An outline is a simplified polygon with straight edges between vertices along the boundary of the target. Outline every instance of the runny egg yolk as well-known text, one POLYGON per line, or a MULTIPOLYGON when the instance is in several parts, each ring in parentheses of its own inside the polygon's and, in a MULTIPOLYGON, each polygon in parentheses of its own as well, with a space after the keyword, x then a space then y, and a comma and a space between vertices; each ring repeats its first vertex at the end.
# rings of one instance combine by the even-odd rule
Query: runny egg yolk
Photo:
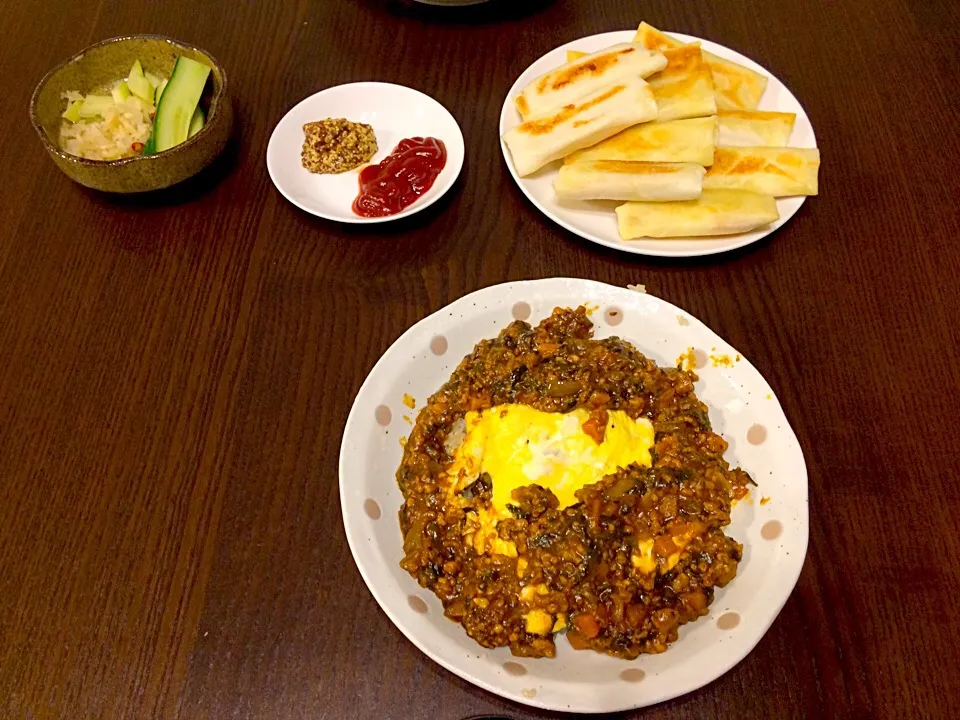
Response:
POLYGON ((479 412, 469 411, 465 417, 465 437, 454 453, 454 459, 449 471, 455 492, 461 490, 486 472, 492 481, 492 502, 494 518, 480 518, 481 522, 511 517, 506 505, 515 503, 512 494, 515 489, 535 484, 551 490, 558 500, 561 509, 578 503, 575 493, 585 486, 599 481, 602 477, 635 463, 645 467, 651 464, 650 450, 654 443, 654 429, 647 419, 632 420, 624 411, 609 411, 603 439, 600 443, 581 429, 590 417, 589 410, 579 409, 566 413, 547 413, 520 404, 505 404, 479 412))

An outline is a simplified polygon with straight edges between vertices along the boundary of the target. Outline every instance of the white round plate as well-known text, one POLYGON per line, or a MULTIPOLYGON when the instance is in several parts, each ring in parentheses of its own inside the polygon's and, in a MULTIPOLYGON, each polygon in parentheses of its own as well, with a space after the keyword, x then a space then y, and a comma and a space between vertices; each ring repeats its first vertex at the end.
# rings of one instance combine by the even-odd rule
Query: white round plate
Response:
MULTIPOLYGON (((539 76, 565 63, 567 50, 594 52, 615 44, 632 41, 636 32, 631 30, 602 33, 566 43, 542 56, 522 73, 508 93, 501 111, 499 128, 503 155, 511 174, 524 193, 540 211, 566 229, 590 241, 630 253, 669 257, 684 257, 710 255, 738 248, 756 242, 785 224, 799 209, 806 198, 802 196, 776 199, 780 218, 766 227, 750 232, 735 235, 695 238, 621 240, 612 203, 594 204, 586 202, 562 204, 554 197, 553 184, 559 162, 552 164, 525 179, 518 176, 509 151, 502 139, 505 131, 521 123, 513 101, 526 85, 539 76)), ((794 147, 809 148, 816 147, 816 139, 808 117, 795 97, 776 77, 752 60, 730 49, 707 40, 679 33, 667 33, 685 43, 700 42, 702 49, 766 75, 769 79, 759 105, 758 110, 796 113, 797 118, 789 144, 794 147)))
POLYGON ((376 223, 390 221, 411 215, 431 205, 451 187, 461 171, 464 159, 464 142, 459 126, 451 114, 436 100, 416 90, 404 86, 378 82, 359 82, 328 88, 304 99, 284 116, 273 131, 267 149, 267 168, 274 185, 292 203, 309 213, 331 220, 349 223, 376 223), (351 210, 359 191, 359 173, 362 167, 341 174, 313 174, 301 166, 301 153, 304 137, 302 125, 327 118, 341 118, 372 125, 379 148, 370 163, 378 163, 391 153, 401 140, 412 137, 436 137, 445 144, 447 153, 446 164, 430 189, 407 208, 391 216, 371 218, 360 217, 351 210))
POLYGON ((658 298, 632 290, 580 279, 549 279, 498 284, 467 295, 409 328, 382 356, 361 387, 346 423, 341 449, 339 486, 345 531, 356 563, 373 596, 397 627, 429 657, 466 680, 511 700, 555 711, 610 712, 643 707, 690 692, 716 679, 742 659, 768 630, 795 585, 805 557, 808 537, 807 477, 803 454, 776 398, 760 374, 730 346, 690 314, 658 298), (718 358, 725 354, 734 362, 727 368, 707 362, 696 385, 697 396, 709 405, 712 427, 730 443, 727 460, 746 469, 759 485, 733 511, 728 533, 745 546, 737 578, 716 594, 708 616, 681 628, 679 640, 661 655, 644 655, 633 662, 573 648, 558 637, 556 659, 515 658, 506 647, 488 651, 471 640, 459 625, 445 618, 440 601, 398 566, 403 556, 398 514, 403 499, 394 478, 402 456, 401 442, 417 412, 406 405, 410 395, 420 408, 480 340, 494 337, 513 320, 513 308, 519 303, 529 306, 531 323, 537 323, 557 306, 594 304, 595 337, 619 335, 662 366, 676 366, 677 358, 691 347, 718 358), (610 308, 617 308, 620 321, 612 328, 607 321, 610 308))

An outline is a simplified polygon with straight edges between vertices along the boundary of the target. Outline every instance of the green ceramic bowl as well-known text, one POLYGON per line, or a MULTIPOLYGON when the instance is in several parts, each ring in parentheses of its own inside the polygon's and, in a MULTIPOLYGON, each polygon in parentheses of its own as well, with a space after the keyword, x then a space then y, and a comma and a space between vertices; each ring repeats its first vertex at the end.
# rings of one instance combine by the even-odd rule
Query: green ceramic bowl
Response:
POLYGON ((94 44, 49 72, 37 86, 30 103, 30 119, 47 151, 61 170, 73 180, 85 186, 103 191, 119 193, 135 193, 165 188, 189 178, 211 163, 226 146, 232 127, 232 109, 227 93, 227 80, 223 67, 205 51, 159 35, 139 35, 110 39, 94 44), (61 115, 67 105, 61 94, 66 91, 77 91, 85 94, 100 89, 125 76, 137 58, 146 70, 163 77, 169 77, 178 54, 208 64, 212 69, 212 94, 205 93, 201 103, 206 111, 206 124, 202 130, 182 144, 161 153, 109 161, 88 160, 65 152, 58 145, 61 115))

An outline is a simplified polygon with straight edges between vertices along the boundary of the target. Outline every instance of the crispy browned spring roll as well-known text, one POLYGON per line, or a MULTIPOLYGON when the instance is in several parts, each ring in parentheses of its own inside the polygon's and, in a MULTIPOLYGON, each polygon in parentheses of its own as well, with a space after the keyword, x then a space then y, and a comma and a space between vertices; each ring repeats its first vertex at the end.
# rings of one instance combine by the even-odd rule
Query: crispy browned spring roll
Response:
POLYGON ((718 129, 716 116, 676 120, 665 122, 651 122, 638 124, 592 146, 568 155, 564 160, 565 164, 590 160, 622 160, 652 162, 690 162, 705 166, 712 165, 718 129))
POLYGON ((557 196, 562 199, 579 200, 664 201, 688 200, 698 197, 702 190, 702 181, 705 171, 702 166, 689 163, 654 163, 608 160, 599 160, 568 164, 560 168, 554 187, 557 196))
POLYGON ((644 78, 664 68, 668 62, 661 52, 647 50, 638 44, 622 43, 591 54, 585 55, 539 77, 526 86, 515 99, 515 104, 522 120, 526 121, 551 114, 583 97, 600 91, 627 78, 644 78))
POLYGON ((773 147, 787 147, 796 119, 795 113, 760 111, 728 110, 718 110, 719 126, 719 140, 717 144, 726 146, 773 147))
MULTIPOLYGON (((703 57, 711 71, 714 85, 717 107, 723 109, 739 109, 752 110, 757 108, 768 81, 767 77, 740 64, 727 60, 707 51, 703 51, 703 57)), ((682 46, 682 42, 663 33, 642 21, 633 41, 650 50, 665 50, 682 46)))
POLYGON ((649 81, 658 105, 658 120, 665 121, 676 119, 716 115, 717 107, 711 70, 705 62, 700 48, 695 45, 685 45, 680 47, 663 51, 668 63, 665 69, 649 77, 649 81))
POLYGON ((625 241, 644 237, 654 238, 691 237, 726 235, 746 232, 768 224, 779 218, 776 202, 772 197, 739 190, 704 190, 697 200, 674 202, 629 202, 616 208, 620 235, 625 241))
MULTIPOLYGON (((675 48, 664 50, 663 55, 668 60, 665 68, 647 78, 658 105, 658 119, 662 122, 677 119, 708 116, 716 114, 717 108, 711 71, 704 59, 698 45, 681 45, 675 48)), ((567 50, 567 61, 572 62, 587 55, 581 51, 567 50)))
POLYGON ((517 173, 521 176, 529 175, 556 159, 562 158, 577 150, 593 145, 633 125, 656 118, 657 108, 648 84, 640 78, 630 77, 563 107, 555 114, 525 122, 505 132, 503 138, 510 151, 517 173))
POLYGON ((818 173, 820 162, 819 150, 815 148, 757 147, 726 147, 720 146, 716 149, 714 163, 705 176, 703 183, 704 189, 746 190, 776 197, 803 195, 816 195, 818 191, 818 173))

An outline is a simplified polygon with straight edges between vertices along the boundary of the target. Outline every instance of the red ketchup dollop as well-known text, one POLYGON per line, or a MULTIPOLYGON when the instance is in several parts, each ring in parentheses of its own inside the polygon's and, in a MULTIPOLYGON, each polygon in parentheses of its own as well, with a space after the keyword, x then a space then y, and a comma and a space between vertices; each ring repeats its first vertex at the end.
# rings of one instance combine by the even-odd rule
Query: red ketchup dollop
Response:
POLYGON ((443 142, 435 138, 414 137, 402 140, 389 156, 378 164, 365 167, 359 175, 359 194, 353 204, 353 212, 362 217, 382 217, 396 214, 414 202, 417 198, 430 189, 446 163, 447 154, 443 142))

